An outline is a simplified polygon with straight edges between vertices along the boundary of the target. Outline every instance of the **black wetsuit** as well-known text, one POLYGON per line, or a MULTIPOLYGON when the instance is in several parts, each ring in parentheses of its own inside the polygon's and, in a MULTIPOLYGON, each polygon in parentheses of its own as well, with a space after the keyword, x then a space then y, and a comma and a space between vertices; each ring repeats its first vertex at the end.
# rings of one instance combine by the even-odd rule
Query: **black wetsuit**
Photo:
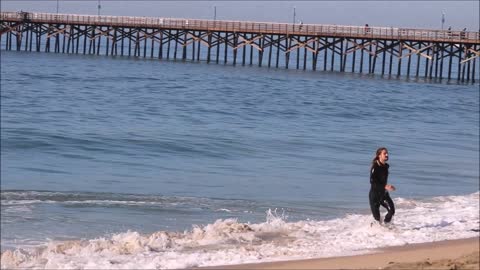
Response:
POLYGON ((390 222, 395 212, 394 204, 389 194, 385 189, 387 183, 388 177, 388 172, 389 166, 387 163, 383 164, 375 162, 370 173, 370 178, 371 188, 369 194, 369 200, 372 213, 375 220, 380 221, 380 205, 386 208, 388 212, 385 217, 384 222, 386 223, 390 222))

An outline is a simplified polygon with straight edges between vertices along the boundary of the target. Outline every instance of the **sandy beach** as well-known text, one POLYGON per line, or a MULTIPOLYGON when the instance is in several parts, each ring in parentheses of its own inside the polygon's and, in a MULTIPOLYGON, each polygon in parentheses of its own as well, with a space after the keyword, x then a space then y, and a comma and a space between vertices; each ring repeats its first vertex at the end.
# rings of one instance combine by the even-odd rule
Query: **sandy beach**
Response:
POLYGON ((479 254, 480 238, 471 238, 469 239, 452 240, 429 243, 415 244, 378 250, 376 253, 363 255, 315 259, 249 264, 222 266, 207 268, 210 269, 480 269, 479 254))

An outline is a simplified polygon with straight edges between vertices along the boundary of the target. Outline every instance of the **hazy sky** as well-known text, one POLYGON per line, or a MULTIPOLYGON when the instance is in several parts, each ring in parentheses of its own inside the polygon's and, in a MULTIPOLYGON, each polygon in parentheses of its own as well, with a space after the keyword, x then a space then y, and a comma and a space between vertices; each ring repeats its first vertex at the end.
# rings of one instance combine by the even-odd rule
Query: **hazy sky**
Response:
MULTIPOLYGON (((208 19, 213 19, 215 6, 218 20, 239 20, 289 23, 293 21, 294 8, 296 13, 296 20, 314 24, 363 25, 367 23, 371 26, 384 26, 441 29, 442 12, 445 13, 445 28, 462 29, 466 26, 468 31, 478 31, 480 27, 480 8, 478 0, 464 1, 459 0, 455 1, 165 1, 161 0, 153 1, 143 1, 127 0, 121 1, 101 0, 101 15, 112 15, 208 19)), ((17 0, 0 0, 1 11, 18 11, 18 10, 55 13, 57 8, 57 0, 37 0, 33 1, 17 0)), ((98 0, 73 1, 69 0, 58 0, 59 13, 90 14, 97 15, 98 0)))

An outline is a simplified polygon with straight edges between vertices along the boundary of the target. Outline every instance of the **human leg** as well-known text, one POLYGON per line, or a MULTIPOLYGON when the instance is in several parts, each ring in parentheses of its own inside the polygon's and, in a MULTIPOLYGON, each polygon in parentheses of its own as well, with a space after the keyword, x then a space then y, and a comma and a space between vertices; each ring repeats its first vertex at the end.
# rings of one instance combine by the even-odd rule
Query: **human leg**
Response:
POLYGON ((379 208, 380 206, 380 202, 378 198, 375 193, 371 190, 370 189, 369 196, 369 200, 371 211, 373 216, 376 221, 380 222, 380 212, 379 208))
POLYGON ((395 213, 395 209, 393 201, 390 196, 388 192, 386 192, 382 204, 387 210, 388 212, 385 217, 384 222, 386 223, 390 222, 392 218, 395 213), (385 203, 388 206, 386 207, 384 206, 385 203))

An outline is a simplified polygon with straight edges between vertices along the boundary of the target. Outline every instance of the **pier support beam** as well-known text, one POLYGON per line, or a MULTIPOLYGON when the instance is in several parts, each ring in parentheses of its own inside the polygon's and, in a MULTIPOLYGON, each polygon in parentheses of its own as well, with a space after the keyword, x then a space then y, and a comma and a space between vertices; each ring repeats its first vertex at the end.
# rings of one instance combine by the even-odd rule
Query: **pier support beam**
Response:
POLYGON ((77 24, 65 22, 50 22, 46 23, 26 21, 16 22, 0 21, 0 49, 22 51, 39 51, 72 54, 80 53, 111 56, 124 55, 147 58, 170 59, 173 45, 173 59, 180 58, 184 61, 202 61, 219 63, 222 56, 225 64, 232 60, 233 65, 237 65, 239 49, 241 52, 241 64, 245 64, 281 68, 292 68, 317 71, 323 60, 323 70, 375 74, 385 74, 408 77, 413 76, 431 79, 453 78, 459 81, 474 82, 479 76, 479 58, 480 43, 467 43, 457 39, 444 41, 397 39, 386 36, 376 37, 372 34, 365 36, 360 35, 351 37, 333 34, 326 34, 320 31, 314 33, 308 32, 309 26, 294 28, 294 32, 276 33, 263 33, 261 29, 252 28, 245 32, 224 30, 220 28, 214 31, 198 29, 198 25, 189 29, 190 24, 182 23, 182 27, 167 27, 160 25, 155 27, 99 24, 77 24), (376 68, 377 60, 381 62, 381 67, 376 68))

